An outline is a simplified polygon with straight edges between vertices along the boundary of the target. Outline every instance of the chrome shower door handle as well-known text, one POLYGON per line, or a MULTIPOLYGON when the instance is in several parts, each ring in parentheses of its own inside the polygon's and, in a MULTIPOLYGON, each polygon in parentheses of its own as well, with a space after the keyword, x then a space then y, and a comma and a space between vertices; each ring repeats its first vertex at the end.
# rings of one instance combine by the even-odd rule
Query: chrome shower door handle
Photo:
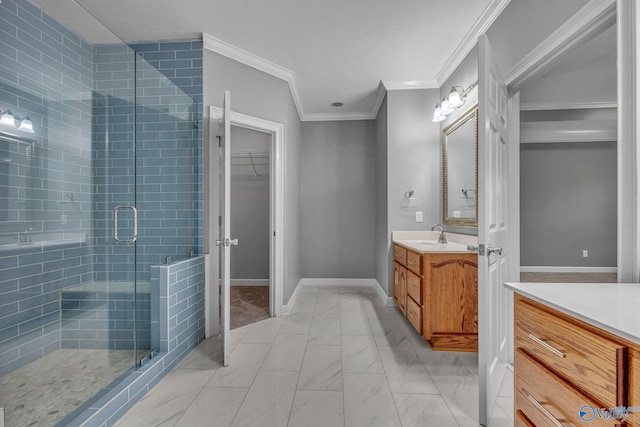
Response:
POLYGON ((120 206, 116 206, 113 211, 114 231, 114 237, 115 241, 122 243, 132 243, 136 241, 138 234, 138 222, 137 209, 133 206, 129 206, 124 205, 120 206), (118 212, 121 210, 129 210, 133 212, 133 234, 131 238, 119 238, 118 233, 118 212))

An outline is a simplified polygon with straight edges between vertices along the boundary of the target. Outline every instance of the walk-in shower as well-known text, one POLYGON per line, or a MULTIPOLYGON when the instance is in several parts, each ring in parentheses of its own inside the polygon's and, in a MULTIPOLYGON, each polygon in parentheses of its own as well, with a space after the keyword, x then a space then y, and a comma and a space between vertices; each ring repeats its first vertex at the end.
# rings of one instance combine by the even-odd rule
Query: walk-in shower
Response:
POLYGON ((3 0, 0 6, 0 204, 0 406, 5 409, 5 426, 50 425, 68 422, 130 372, 151 359, 160 346, 158 290, 151 286, 153 267, 201 253, 200 112, 196 76, 191 70, 202 50, 198 42, 160 43, 129 46, 123 43, 91 44, 24 0, 3 0))

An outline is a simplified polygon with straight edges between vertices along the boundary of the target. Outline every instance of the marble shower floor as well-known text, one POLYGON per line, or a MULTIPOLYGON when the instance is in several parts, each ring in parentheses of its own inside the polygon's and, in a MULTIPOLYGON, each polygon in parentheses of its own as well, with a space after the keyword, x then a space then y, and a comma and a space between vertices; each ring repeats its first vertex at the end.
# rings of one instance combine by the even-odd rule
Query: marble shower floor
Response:
POLYGON ((60 349, 5 376, 0 378, 0 407, 5 407, 5 426, 10 427, 35 426, 53 426, 95 394, 133 366, 133 351, 126 350, 60 349))
MULTIPOLYGON (((372 287, 317 287, 305 286, 301 290, 291 314, 231 330, 231 366, 221 367, 219 340, 215 338, 205 340, 118 421, 118 427, 161 426, 274 427, 329 427, 392 426, 419 427, 423 426, 452 427, 478 426, 478 380, 477 353, 433 352, 396 308, 384 306, 372 287)), ((513 426, 513 373, 508 371, 490 421, 492 427, 513 426)))

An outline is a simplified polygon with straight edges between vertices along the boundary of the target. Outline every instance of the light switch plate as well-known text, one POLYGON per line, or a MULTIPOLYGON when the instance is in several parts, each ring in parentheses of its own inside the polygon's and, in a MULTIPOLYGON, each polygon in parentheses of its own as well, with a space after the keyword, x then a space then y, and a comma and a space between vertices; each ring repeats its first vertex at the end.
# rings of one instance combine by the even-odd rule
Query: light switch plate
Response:
POLYGON ((419 223, 423 222, 423 212, 421 211, 416 211, 416 216, 415 214, 416 220, 416 222, 419 223))

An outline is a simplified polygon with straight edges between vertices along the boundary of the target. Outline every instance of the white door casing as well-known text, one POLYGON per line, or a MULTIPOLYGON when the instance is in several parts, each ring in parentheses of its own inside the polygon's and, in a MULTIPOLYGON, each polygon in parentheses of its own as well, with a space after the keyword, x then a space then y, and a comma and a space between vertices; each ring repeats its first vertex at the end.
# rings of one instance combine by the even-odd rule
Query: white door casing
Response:
POLYGON ((478 305, 479 338, 480 424, 486 425, 496 400, 508 361, 508 332, 508 311, 509 295, 503 284, 508 276, 508 257, 509 253, 508 240, 508 149, 507 138, 508 94, 506 84, 494 56, 487 37, 484 35, 479 37, 479 102, 478 169, 479 205, 478 238, 481 246, 478 262, 478 305))
MULTIPOLYGON (((271 134, 272 138, 271 148, 270 195, 270 226, 272 230, 270 248, 270 316, 279 316, 284 314, 283 299, 284 275, 284 241, 285 237, 284 222, 284 197, 285 165, 286 148, 284 138, 284 124, 270 121, 240 113, 230 110, 230 121, 231 125, 271 134)), ((211 106, 209 110, 211 123, 214 123, 222 118, 223 112, 220 108, 211 106)))
POLYGON ((219 222, 219 236, 215 243, 219 247, 220 259, 220 299, 223 358, 223 365, 227 367, 230 363, 229 341, 230 331, 230 251, 232 244, 238 245, 238 240, 232 240, 230 233, 230 173, 231 169, 230 158, 231 147, 230 116, 230 91, 225 91, 223 103, 223 113, 218 136, 219 140, 219 178, 218 185, 219 213, 221 218, 219 222))

